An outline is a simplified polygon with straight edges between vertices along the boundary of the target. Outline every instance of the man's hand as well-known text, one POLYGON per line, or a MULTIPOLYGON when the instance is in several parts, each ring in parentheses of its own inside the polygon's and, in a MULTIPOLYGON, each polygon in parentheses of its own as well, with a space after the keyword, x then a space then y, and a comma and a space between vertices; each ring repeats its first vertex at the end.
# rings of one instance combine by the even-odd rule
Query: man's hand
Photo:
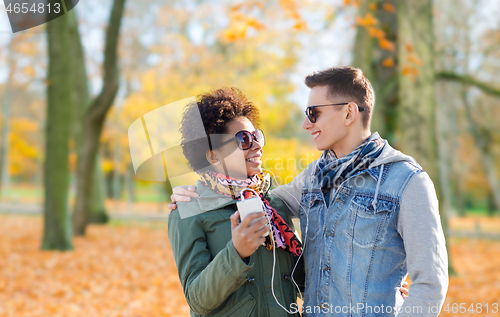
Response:
POLYGON ((190 198, 196 198, 200 196, 196 193, 195 194, 196 188, 196 186, 192 185, 182 185, 174 188, 173 189, 173 193, 170 198, 171 198, 171 202, 166 206, 171 210, 176 209, 177 207, 176 202, 180 201, 182 202, 186 202, 190 201, 190 198))
POLYGON ((261 245, 265 242, 265 237, 263 237, 269 229, 267 223, 267 219, 264 212, 257 212, 249 214, 241 223, 237 223, 240 215, 238 210, 230 217, 231 221, 231 232, 233 244, 240 257, 244 259, 253 254, 258 248, 261 245), (250 222, 255 219, 260 219, 251 225, 250 222))

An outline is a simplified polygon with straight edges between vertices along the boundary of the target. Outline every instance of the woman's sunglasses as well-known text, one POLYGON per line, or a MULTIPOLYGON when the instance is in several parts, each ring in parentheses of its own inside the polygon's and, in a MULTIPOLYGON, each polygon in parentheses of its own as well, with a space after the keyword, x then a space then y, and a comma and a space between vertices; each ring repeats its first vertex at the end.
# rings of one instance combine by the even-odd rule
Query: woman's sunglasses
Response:
MULTIPOLYGON (((316 105, 308 106, 305 111, 305 113, 307 117, 310 121, 311 123, 315 123, 316 121, 316 116, 317 114, 315 109, 316 107, 331 106, 346 105, 350 103, 337 103, 339 104, 334 104, 316 105)), ((358 106, 359 111, 361 112, 365 110, 365 108, 358 106)))
POLYGON ((234 138, 232 138, 220 144, 220 146, 221 146, 230 142, 234 140, 237 142, 239 149, 244 150, 250 149, 253 145, 253 143, 254 139, 257 143, 258 142, 261 147, 264 147, 265 143, 265 139, 263 131, 257 128, 254 132, 250 132, 245 130, 242 130, 236 133, 234 138))

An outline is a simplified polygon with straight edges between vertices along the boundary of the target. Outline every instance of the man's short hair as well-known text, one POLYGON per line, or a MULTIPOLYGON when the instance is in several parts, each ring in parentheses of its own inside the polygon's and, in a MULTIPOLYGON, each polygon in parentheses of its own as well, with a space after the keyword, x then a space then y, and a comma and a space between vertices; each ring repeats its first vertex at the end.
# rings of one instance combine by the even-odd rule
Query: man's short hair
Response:
POLYGON ((328 86, 328 97, 335 98, 348 98, 345 100, 338 100, 339 102, 343 101, 345 102, 354 101, 361 107, 365 108, 365 111, 361 112, 363 127, 369 127, 370 122, 374 105, 374 94, 373 89, 369 81, 360 69, 348 66, 342 67, 335 67, 313 73, 305 77, 305 84, 311 89, 316 86, 328 86))

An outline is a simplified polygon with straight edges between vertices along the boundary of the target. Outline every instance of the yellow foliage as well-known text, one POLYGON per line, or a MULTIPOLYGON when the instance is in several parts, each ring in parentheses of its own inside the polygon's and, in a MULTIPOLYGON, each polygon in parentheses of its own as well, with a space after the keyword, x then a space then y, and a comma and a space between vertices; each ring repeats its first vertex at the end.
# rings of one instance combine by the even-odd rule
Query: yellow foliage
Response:
POLYGON ((407 62, 413 63, 419 66, 422 66, 423 64, 422 60, 415 55, 416 54, 413 54, 409 55, 407 59, 409 61, 407 62))
MULTIPOLYGON (((249 28, 254 28, 257 32, 266 29, 266 24, 258 19, 245 14, 242 11, 247 8, 250 13, 252 8, 257 8, 260 10, 264 10, 264 4, 259 1, 249 1, 235 5, 230 8, 230 22, 228 27, 220 33, 223 41, 231 43, 247 38, 249 28)), ((277 15, 284 13, 286 17, 293 20, 292 30, 297 31, 303 31, 307 29, 307 24, 302 18, 299 13, 299 6, 296 0, 279 0, 278 3, 282 12, 276 12, 276 10, 271 10, 277 13, 273 15, 271 23, 277 20, 277 15)), ((269 7, 265 9, 269 12, 269 7)), ((266 18, 263 17, 260 19, 264 20, 266 18)))
POLYGON ((402 69, 402 74, 405 76, 409 76, 414 83, 416 80, 416 76, 418 76, 420 72, 419 71, 418 69, 413 66, 404 66, 402 69))
POLYGON ((35 75, 35 70, 33 66, 29 65, 27 66, 22 70, 28 77, 33 78, 35 75))
MULTIPOLYGON (((67 316, 76 317, 101 316, 189 316, 189 310, 178 275, 168 238, 166 223, 124 225, 118 226, 104 226, 90 225, 85 238, 74 238, 75 251, 68 252, 40 251, 40 244, 42 236, 43 219, 39 217, 12 215, 1 215, 0 220, 0 240, 2 244, 0 251, 0 268, 3 277, 0 281, 0 297, 2 317, 26 317, 67 316)), ((491 312, 493 303, 498 303, 500 298, 500 270, 500 242, 485 240, 448 238, 451 263, 459 275, 450 277, 449 286, 444 306, 449 305, 449 313, 443 310, 439 316, 458 316, 450 311, 453 303, 464 303, 467 309, 472 304, 482 303, 482 313, 467 311, 459 316, 487 315, 485 303, 489 303, 489 316, 495 316, 491 312)), ((499 219, 479 219, 480 223, 495 223, 497 232, 500 225, 499 219)), ((478 219, 466 218, 460 222, 469 222, 468 227, 473 228, 478 219)), ((450 229, 457 229, 451 220, 450 229)))
POLYGON ((411 75, 415 75, 419 73, 418 69, 414 68, 416 67, 409 66, 405 66, 407 67, 403 67, 402 72, 402 74, 406 76, 411 75))
POLYGON ((304 21, 300 21, 300 22, 295 23, 293 27, 294 29, 298 31, 302 31, 307 29, 307 25, 304 21))
POLYGON ((393 52, 395 51, 395 44, 392 42, 384 38, 379 38, 379 44, 380 48, 393 52))
POLYGON ((27 317, 68 316, 77 317, 100 316, 189 316, 189 309, 182 290, 168 240, 166 223, 156 223, 154 228, 150 226, 89 226, 86 238, 74 238, 75 252, 40 251, 43 222, 41 217, 9 216, 1 216, 0 227, 0 239, 2 243, 0 250, 0 268, 2 275, 0 286, 1 315, 5 317, 27 317))
POLYGON ((356 23, 361 26, 367 27, 376 25, 378 24, 378 20, 374 17, 372 13, 368 12, 363 19, 361 16, 356 16, 356 23))
POLYGON ((369 27, 367 28, 370 36, 374 38, 378 38, 381 39, 385 37, 385 32, 382 30, 378 28, 374 27, 369 27))
POLYGON ((38 166, 38 162, 41 158, 41 144, 37 142, 39 135, 39 127, 38 123, 26 118, 17 118, 11 118, 10 145, 10 173, 15 176, 20 175, 27 177, 33 177, 37 172, 38 166))
POLYGON ((38 43, 36 40, 32 40, 27 38, 23 40, 19 38, 16 42, 13 49, 15 53, 22 54, 31 57, 35 56, 40 53, 39 52, 39 48, 37 47, 38 43))
POLYGON ((391 57, 387 58, 382 61, 382 65, 385 67, 393 67, 394 65, 394 61, 391 57))
POLYGON ((317 159, 318 159, 321 154, 316 148, 300 142, 296 139, 284 139, 276 138, 271 135, 266 135, 266 145, 264 149, 263 162, 263 168, 271 171, 274 175, 276 179, 273 183, 275 185, 282 185, 288 183, 305 168, 308 164, 317 159))
POLYGON ((233 42, 239 40, 244 39, 248 28, 248 25, 244 23, 234 23, 231 27, 225 30, 222 34, 224 39, 229 42, 233 42))
MULTIPOLYGON (((164 58, 159 66, 152 68, 141 74, 133 74, 134 79, 138 79, 140 89, 131 93, 126 97, 122 109, 114 109, 109 114, 102 139, 106 157, 105 170, 125 171, 130 163, 130 153, 127 134, 127 130, 130 124, 145 114, 164 105, 224 86, 240 88, 259 108, 262 121, 262 127, 267 137, 272 136, 277 138, 293 140, 301 130, 300 123, 303 116, 299 108, 288 100, 290 94, 295 89, 291 82, 289 74, 293 71, 298 60, 295 52, 300 43, 294 39, 294 32, 283 32, 283 28, 271 28, 277 17, 266 3, 266 11, 258 19, 245 10, 251 5, 244 1, 245 4, 229 12, 230 25, 222 31, 217 45, 207 44, 194 44, 183 38, 178 39, 175 50, 183 53, 175 55, 175 62, 168 58, 164 58), (120 160, 114 159, 115 153, 120 153, 120 160)), ((165 120, 165 124, 174 127, 178 126, 183 109, 173 110, 165 120)), ((157 55, 172 56, 172 48, 158 47, 157 55)), ((273 9, 283 16, 283 9, 274 5, 273 9)), ((179 166, 182 162, 169 161, 167 165, 179 166)), ((307 25, 299 23, 294 28, 303 29, 307 25)), ((291 157, 302 158, 295 151, 291 157)), ((258 4, 254 1, 252 9, 259 8, 258 4)), ((301 148, 300 141, 296 143, 293 147, 301 148)), ((286 154, 276 152, 280 157, 286 154)), ((267 145, 265 149, 266 155, 269 150, 267 145)), ((292 1, 286 4, 291 7, 292 1)))
POLYGON ((396 9, 395 9, 394 5, 393 5, 390 3, 384 3, 383 5, 383 9, 388 12, 392 13, 396 13, 396 9))
POLYGON ((249 27, 252 27, 257 30, 261 30, 265 29, 265 25, 257 20, 256 18, 251 18, 251 17, 247 19, 246 22, 249 27))
POLYGON ((101 165, 103 172, 107 174, 108 173, 112 171, 114 167, 113 166, 113 162, 105 157, 103 157, 102 160, 101 165))
POLYGON ((238 11, 242 8, 243 4, 244 3, 239 3, 241 4, 236 4, 232 6, 231 7, 231 11, 238 11))
POLYGON ((77 154, 76 152, 70 152, 69 157, 69 165, 70 171, 75 172, 77 169, 77 163, 78 159, 77 154))

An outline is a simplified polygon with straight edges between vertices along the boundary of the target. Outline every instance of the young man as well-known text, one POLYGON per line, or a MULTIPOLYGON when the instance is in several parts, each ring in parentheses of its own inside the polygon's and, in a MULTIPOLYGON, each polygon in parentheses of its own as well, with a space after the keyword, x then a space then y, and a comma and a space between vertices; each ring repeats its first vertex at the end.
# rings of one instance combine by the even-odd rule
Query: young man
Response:
MULTIPOLYGON (((312 134, 318 150, 324 151, 321 158, 311 164, 289 184, 277 188, 272 192, 285 201, 294 215, 300 217, 306 270, 306 286, 303 310, 307 316, 325 315, 359 316, 393 316, 398 309, 399 316, 437 316, 444 301, 448 283, 448 267, 445 241, 440 221, 437 198, 431 179, 412 158, 395 150, 376 133, 370 133, 370 122, 374 104, 374 92, 368 80, 359 69, 348 67, 337 67, 306 76, 305 82, 310 91, 303 128, 312 134), (397 308, 396 290, 409 272, 412 281, 410 295, 401 307, 397 308)), ((181 200, 181 196, 173 195, 173 201, 181 200)), ((187 191, 179 191, 184 195, 188 195, 187 191)))

